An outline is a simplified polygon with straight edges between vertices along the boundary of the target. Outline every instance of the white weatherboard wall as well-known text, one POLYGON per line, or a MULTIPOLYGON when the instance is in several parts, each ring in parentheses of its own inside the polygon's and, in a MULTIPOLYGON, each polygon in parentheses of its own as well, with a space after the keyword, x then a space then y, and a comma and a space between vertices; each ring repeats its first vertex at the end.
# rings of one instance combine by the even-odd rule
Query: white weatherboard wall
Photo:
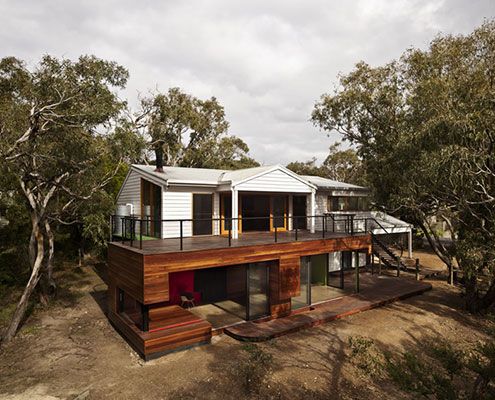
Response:
POLYGON ((131 171, 128 176, 124 184, 117 200, 117 204, 121 205, 129 204, 133 204, 134 214, 139 215, 141 214, 141 176, 137 173, 135 171, 131 171))
POLYGON ((243 183, 236 185, 236 189, 240 191, 254 191, 296 193, 311 193, 311 187, 285 172, 281 170, 273 170, 257 177, 251 179, 243 183))
MULTIPOLYGON (((191 219, 192 217, 192 193, 185 191, 172 191, 164 190, 162 198, 162 211, 164 220, 191 219)), ((180 237, 180 222, 163 222, 163 232, 164 238, 180 237)), ((183 236, 192 236, 192 224, 189 222, 183 222, 183 236)))
MULTIPOLYGON (((163 220, 192 219, 193 215, 193 193, 213 194, 213 218, 218 218, 220 214, 219 207, 219 194, 207 188, 193 187, 187 187, 174 187, 164 191, 162 201, 162 210, 163 220)), ((163 222, 163 238, 175 238, 180 237, 180 222, 163 222)), ((192 223, 189 221, 183 221, 183 237, 192 236, 192 223)), ((219 234, 219 223, 213 223, 213 234, 219 234)))

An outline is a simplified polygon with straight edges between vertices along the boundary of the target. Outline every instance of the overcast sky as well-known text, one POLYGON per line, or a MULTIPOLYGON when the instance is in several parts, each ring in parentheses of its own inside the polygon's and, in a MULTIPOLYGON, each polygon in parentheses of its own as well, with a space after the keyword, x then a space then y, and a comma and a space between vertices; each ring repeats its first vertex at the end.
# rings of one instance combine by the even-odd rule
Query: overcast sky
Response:
POLYGON ((424 48, 437 33, 468 33, 486 18, 495 16, 495 0, 407 1, 392 0, 332 1, 239 1, 229 0, 207 1, 107 1, 18 1, 0 0, 0 57, 16 56, 34 65, 43 53, 75 59, 81 54, 93 54, 101 58, 117 61, 129 69, 130 77, 125 95, 132 104, 136 104, 137 95, 156 88, 163 91, 175 85, 200 98, 216 96, 225 108, 231 133, 239 136, 247 142, 255 159, 265 164, 307 160, 316 156, 321 162, 325 157, 329 145, 339 138, 337 134, 328 138, 308 121, 316 99, 336 85, 338 72, 347 73, 360 59, 377 66, 398 57, 409 46, 424 48))

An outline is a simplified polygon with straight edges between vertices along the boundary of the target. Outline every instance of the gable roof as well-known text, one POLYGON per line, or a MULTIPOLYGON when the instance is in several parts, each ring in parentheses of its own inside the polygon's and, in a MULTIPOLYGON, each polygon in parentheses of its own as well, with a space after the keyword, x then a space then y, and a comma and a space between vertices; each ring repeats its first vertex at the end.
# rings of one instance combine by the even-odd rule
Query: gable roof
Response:
POLYGON ((288 169, 280 165, 273 165, 235 170, 228 170, 201 168, 175 167, 163 166, 163 172, 156 172, 154 165, 144 165, 132 164, 131 169, 144 175, 156 182, 160 182, 163 184, 219 186, 217 185, 228 184, 237 185, 263 175, 272 171, 279 170, 294 178, 314 189, 353 190, 367 191, 368 189, 364 187, 350 184, 315 176, 303 175, 299 175, 288 169))

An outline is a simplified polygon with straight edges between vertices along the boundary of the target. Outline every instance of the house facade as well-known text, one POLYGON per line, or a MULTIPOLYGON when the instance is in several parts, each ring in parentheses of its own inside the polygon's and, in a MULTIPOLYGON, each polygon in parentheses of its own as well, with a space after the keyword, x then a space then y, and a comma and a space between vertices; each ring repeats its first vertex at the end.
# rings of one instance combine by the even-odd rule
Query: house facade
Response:
POLYGON ((368 263, 372 252, 373 237, 388 234, 406 235, 409 240, 408 250, 411 257, 411 226, 386 214, 369 211, 367 188, 312 176, 301 176, 279 165, 258 167, 234 171, 207 169, 164 167, 162 171, 156 171, 154 166, 132 165, 118 196, 116 213, 112 218, 112 235, 108 253, 109 275, 109 319, 143 357, 148 358, 185 346, 208 342, 216 330, 221 331, 222 324, 281 317, 328 299, 333 288, 343 289, 343 276, 348 271, 358 271, 368 263))

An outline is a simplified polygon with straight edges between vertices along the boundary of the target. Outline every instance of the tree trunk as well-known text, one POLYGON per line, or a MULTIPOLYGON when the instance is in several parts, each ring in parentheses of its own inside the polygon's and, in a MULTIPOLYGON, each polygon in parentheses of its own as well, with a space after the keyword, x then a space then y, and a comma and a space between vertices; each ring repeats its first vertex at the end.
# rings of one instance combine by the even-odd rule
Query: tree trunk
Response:
POLYGON ((51 295, 54 293, 57 287, 55 282, 53 278, 53 268, 54 250, 55 246, 54 239, 54 235, 49 223, 45 220, 45 230, 48 240, 49 248, 47 261, 46 266, 46 275, 49 293, 51 295))
POLYGON ((46 263, 41 275, 40 286, 40 301, 43 305, 47 305, 51 297, 55 294, 57 286, 53 278, 53 270, 54 248, 54 236, 49 223, 45 220, 44 227, 45 243, 48 243, 48 247, 45 255, 46 263))
POLYGON ((417 222, 421 229, 424 233, 430 245, 434 251, 437 256, 445 263, 448 269, 450 275, 453 270, 453 265, 452 260, 450 256, 447 251, 436 236, 432 235, 429 230, 425 223, 421 221, 417 221, 417 222))
POLYGON ((40 229, 38 217, 33 210, 31 213, 32 227, 32 236, 34 237, 36 244, 36 256, 31 273, 31 275, 17 306, 12 319, 2 339, 2 343, 8 343, 15 335, 20 325, 24 318, 27 308, 29 299, 37 285, 41 276, 40 273, 44 257, 44 240, 43 235, 40 229))

